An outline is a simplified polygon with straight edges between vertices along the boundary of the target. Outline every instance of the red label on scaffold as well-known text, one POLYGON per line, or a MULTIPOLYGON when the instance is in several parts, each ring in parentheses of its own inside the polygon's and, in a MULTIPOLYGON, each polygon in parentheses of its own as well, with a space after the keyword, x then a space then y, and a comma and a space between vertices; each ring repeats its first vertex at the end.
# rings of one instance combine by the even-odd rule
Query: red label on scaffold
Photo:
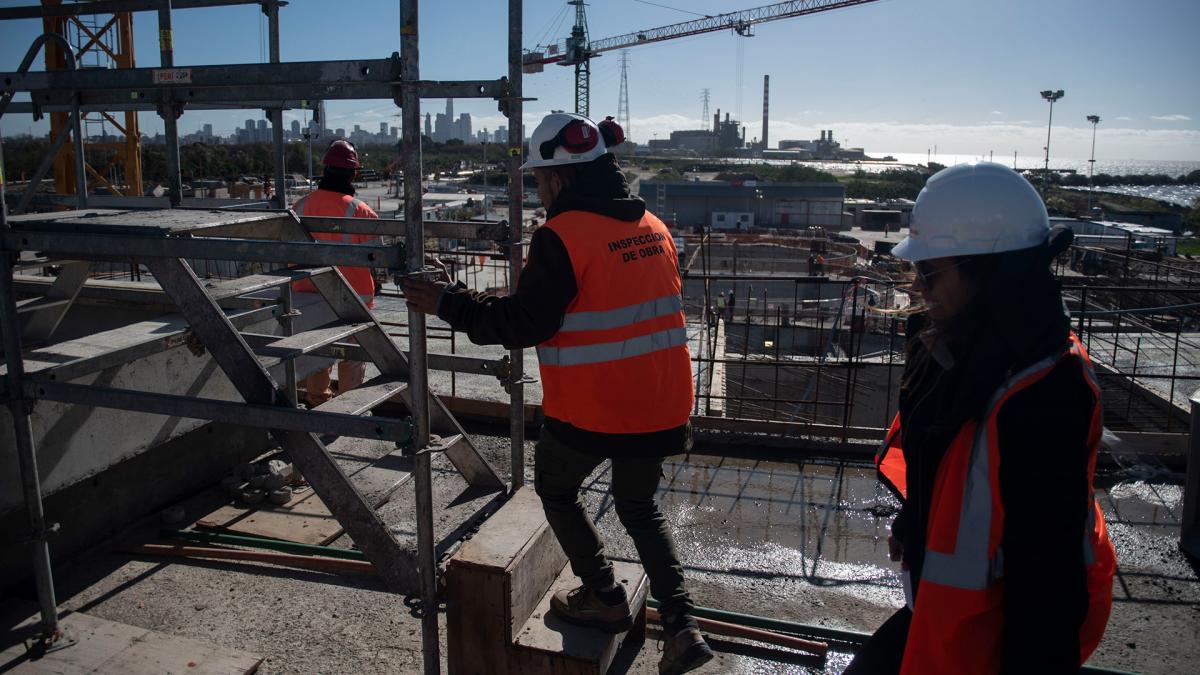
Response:
POLYGON ((157 85, 166 84, 187 84, 192 82, 192 70, 188 68, 180 69, 159 69, 153 71, 153 83, 157 85))

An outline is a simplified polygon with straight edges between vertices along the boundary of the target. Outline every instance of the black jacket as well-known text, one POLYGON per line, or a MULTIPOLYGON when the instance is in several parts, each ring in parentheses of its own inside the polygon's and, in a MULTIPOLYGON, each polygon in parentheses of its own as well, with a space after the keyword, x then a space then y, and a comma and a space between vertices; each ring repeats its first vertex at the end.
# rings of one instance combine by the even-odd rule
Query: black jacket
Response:
MULTIPOLYGON (((578 291, 569 255, 561 239, 550 228, 540 227, 531 236, 527 263, 518 280, 515 294, 496 296, 474 291, 459 282, 446 290, 439 305, 438 315, 454 329, 465 332, 474 344, 500 344, 511 349, 535 346, 553 337, 560 327, 568 307, 578 291)), ((559 439, 575 448, 607 457, 669 456, 689 451, 691 443, 690 425, 656 432, 637 434, 609 434, 580 429, 563 421, 547 417, 544 426, 559 439)), ((585 211, 626 221, 640 220, 646 211, 644 201, 630 194, 626 185, 622 193, 616 188, 610 188, 607 195, 591 194, 577 190, 562 193, 549 208, 548 217, 569 216, 571 211, 585 211)))
MULTIPOLYGON (((1062 359, 1043 379, 1010 397, 998 413, 1000 493, 1005 516, 1002 543, 1004 558, 1004 616, 1001 672, 1025 672, 1030 662, 1029 644, 1038 644, 1038 672, 1078 672, 1079 663, 1079 630, 1087 613, 1088 598, 1083 552, 1088 502, 1088 437, 1095 398, 1076 359, 1062 359)), ((992 320, 985 321, 979 331, 1002 334, 1000 344, 977 335, 961 338, 949 348, 955 363, 946 370, 918 337, 913 336, 898 402, 902 423, 908 497, 893 524, 893 534, 902 543, 915 588, 919 588, 933 488, 939 463, 961 425, 971 417, 979 418, 983 403, 997 388, 995 382, 1069 346, 1057 288, 1042 278, 1027 286, 995 289, 1010 296, 1032 298, 1023 318, 1006 317, 1020 326, 996 329, 992 320)), ((917 336, 923 328, 923 316, 910 320, 908 335, 917 336)))

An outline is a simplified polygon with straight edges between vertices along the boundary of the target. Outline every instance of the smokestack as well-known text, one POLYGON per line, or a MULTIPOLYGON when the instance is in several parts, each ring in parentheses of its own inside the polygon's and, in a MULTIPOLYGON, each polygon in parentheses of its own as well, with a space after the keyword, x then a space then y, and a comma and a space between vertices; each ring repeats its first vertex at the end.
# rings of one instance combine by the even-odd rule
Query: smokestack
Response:
POLYGON ((769 73, 764 76, 763 96, 762 143, 762 151, 768 149, 769 134, 769 73))
POLYGON ((719 130, 720 126, 720 109, 718 108, 715 115, 714 114, 712 131, 716 134, 719 130))

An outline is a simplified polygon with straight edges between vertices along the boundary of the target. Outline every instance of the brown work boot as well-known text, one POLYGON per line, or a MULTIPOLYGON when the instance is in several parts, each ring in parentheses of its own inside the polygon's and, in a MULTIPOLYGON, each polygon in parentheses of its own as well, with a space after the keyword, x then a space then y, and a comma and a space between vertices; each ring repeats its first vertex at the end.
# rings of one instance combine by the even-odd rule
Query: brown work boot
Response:
POLYGON ((668 636, 664 634, 663 653, 658 666, 660 675, 677 675, 691 671, 698 668, 712 659, 714 655, 697 628, 687 627, 672 635, 668 636))
POLYGON ((574 624, 592 627, 614 634, 630 630, 634 623, 634 618, 627 598, 623 598, 618 604, 605 604, 592 590, 584 585, 573 589, 556 591, 551 599, 551 610, 562 619, 574 624))

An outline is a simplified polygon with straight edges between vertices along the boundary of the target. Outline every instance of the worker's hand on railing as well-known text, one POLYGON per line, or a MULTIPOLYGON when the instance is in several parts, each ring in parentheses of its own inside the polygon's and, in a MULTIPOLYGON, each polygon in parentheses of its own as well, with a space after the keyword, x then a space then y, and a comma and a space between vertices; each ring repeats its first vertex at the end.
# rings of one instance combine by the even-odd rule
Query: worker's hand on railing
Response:
POLYGON ((435 256, 426 256, 425 260, 425 264, 433 267, 439 270, 440 275, 433 280, 436 282, 443 282, 447 284, 452 284, 454 283, 447 266, 444 262, 435 256))

